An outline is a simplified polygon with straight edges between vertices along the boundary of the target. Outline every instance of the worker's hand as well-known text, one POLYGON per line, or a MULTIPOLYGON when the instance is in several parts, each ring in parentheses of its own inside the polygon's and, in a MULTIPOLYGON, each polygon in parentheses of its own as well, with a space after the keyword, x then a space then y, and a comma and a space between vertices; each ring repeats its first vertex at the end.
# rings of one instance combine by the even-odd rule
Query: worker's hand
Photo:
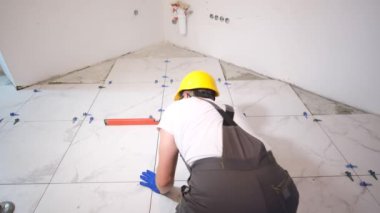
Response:
POLYGON ((141 180, 140 185, 150 188, 153 191, 159 194, 160 194, 160 192, 156 185, 155 177, 156 175, 155 173, 149 170, 145 171, 147 172, 142 172, 141 176, 140 174, 140 179, 144 181, 142 181, 141 180))

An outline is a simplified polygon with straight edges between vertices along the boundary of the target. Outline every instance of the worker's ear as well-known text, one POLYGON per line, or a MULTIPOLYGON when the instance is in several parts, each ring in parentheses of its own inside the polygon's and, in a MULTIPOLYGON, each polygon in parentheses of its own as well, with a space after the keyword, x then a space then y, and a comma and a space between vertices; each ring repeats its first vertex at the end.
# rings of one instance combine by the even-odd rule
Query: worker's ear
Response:
POLYGON ((191 96, 189 92, 190 91, 183 91, 182 93, 182 97, 185 98, 190 98, 191 96))

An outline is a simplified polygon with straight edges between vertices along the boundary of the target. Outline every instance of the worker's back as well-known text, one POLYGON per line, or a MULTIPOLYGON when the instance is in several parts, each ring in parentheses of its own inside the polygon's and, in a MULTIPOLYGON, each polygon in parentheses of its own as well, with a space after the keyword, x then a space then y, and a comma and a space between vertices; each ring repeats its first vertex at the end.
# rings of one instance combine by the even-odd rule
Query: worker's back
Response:
POLYGON ((168 107, 161 120, 159 127, 164 129, 173 135, 178 149, 188 165, 192 165, 197 160, 209 157, 220 157, 222 154, 222 126, 223 120, 217 111, 208 103, 198 98, 190 98, 175 102, 168 107))
MULTIPOLYGON (((194 97, 195 98, 184 99, 171 104, 164 113, 159 126, 169 132, 174 136, 176 143, 178 149, 187 164, 191 166, 196 160, 209 157, 221 157, 223 148, 222 137, 222 127, 223 119, 213 106, 201 99, 194 97)), ((258 136, 254 132, 249 126, 243 114, 236 108, 234 108, 235 111, 233 119, 239 126, 250 134, 262 141, 267 151, 271 150, 270 146, 267 144, 258 136)), ((219 105, 223 110, 226 106, 219 105)), ((205 100, 212 101, 209 98, 205 100)))
POLYGON ((188 181, 188 186, 183 186, 183 201, 178 205, 177 212, 240 212, 259 212, 266 213, 295 212, 298 204, 298 192, 288 173, 277 164, 271 152, 267 152, 263 142, 249 134, 237 125, 234 120, 227 116, 213 101, 196 98, 188 98, 174 103, 168 108, 159 126, 173 135, 178 149, 189 167, 191 175, 188 181), (216 108, 219 108, 219 113, 216 108))

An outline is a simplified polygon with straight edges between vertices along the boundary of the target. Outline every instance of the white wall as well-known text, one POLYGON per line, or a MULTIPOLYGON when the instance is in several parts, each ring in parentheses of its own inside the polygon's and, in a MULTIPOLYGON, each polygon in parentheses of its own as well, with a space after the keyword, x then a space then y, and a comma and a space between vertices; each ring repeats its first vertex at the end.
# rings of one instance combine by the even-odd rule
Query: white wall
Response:
POLYGON ((150 0, 40 0, 36 1, 26 0, 0 0, 0 49, 7 64, 16 86, 25 86, 93 64, 146 46, 163 40, 162 15, 162 1, 150 0), (139 15, 134 17, 133 10, 139 9, 139 15))
POLYGON ((380 114, 380 54, 380 0, 375 0, 234 0, 201 0, 195 1, 187 0, 194 12, 188 19, 188 33, 186 37, 178 35, 177 26, 170 23, 171 15, 169 0, 166 4, 165 15, 165 39, 177 45, 184 47, 228 61, 274 78, 280 79, 321 95, 374 113, 380 114), (210 13, 221 15, 230 18, 230 25, 209 19, 210 13))

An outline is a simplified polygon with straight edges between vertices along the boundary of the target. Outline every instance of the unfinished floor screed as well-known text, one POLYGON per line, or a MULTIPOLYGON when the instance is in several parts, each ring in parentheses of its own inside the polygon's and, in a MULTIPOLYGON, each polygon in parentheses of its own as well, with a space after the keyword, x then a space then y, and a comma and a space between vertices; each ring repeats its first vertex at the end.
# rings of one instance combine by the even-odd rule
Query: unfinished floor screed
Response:
MULTIPOLYGON (((192 69, 205 69, 213 75, 221 92, 218 102, 237 105, 243 110, 256 134, 264 139, 271 145, 279 163, 288 170, 295 180, 301 194, 299 212, 378 212, 380 208, 380 183, 367 172, 372 169, 380 176, 380 117, 318 96, 283 82, 271 79, 246 69, 168 44, 159 44, 73 72, 22 90, 16 91, 3 76, 0 82, 0 200, 13 200, 16 205, 16 212, 24 213, 77 212, 143 212, 164 213, 175 212, 175 203, 144 188, 139 186, 139 176, 141 171, 155 168, 158 136, 155 126, 104 126, 103 118, 160 117, 170 103, 182 77, 192 69), (364 182, 372 185, 365 187, 359 185, 364 182), (345 172, 352 173, 352 182, 345 172)), ((183 185, 189 175, 181 160, 176 175, 176 185, 183 185)))

